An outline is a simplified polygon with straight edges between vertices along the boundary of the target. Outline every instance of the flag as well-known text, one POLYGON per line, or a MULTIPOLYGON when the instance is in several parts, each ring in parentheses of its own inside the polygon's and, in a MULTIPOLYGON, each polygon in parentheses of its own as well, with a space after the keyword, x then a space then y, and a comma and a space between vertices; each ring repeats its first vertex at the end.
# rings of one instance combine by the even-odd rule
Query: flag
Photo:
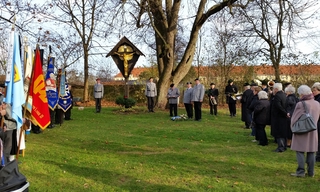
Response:
POLYGON ((56 81, 54 74, 54 59, 53 57, 49 57, 48 62, 47 72, 46 77, 46 91, 48 100, 49 108, 52 110, 54 110, 58 103, 58 94, 57 90, 56 81))
POLYGON ((19 43, 19 37, 15 32, 14 37, 12 60, 11 67, 9 63, 10 68, 7 70, 11 70, 11 72, 7 73, 8 77, 6 80, 7 91, 5 101, 6 103, 11 105, 12 109, 12 115, 11 113, 12 118, 16 120, 17 124, 17 130, 18 128, 19 130, 23 123, 22 110, 22 106, 24 103, 24 95, 23 82, 21 66, 20 48, 19 43))
POLYGON ((29 90, 29 94, 32 98, 32 109, 31 114, 33 123, 37 125, 42 129, 45 129, 50 123, 50 117, 45 87, 44 76, 42 70, 42 65, 40 57, 40 52, 38 48, 36 50, 35 57, 33 73, 33 77, 32 77, 29 90))
POLYGON ((69 91, 69 87, 67 83, 65 83, 65 94, 63 97, 62 94, 59 98, 58 103, 59 108, 63 110, 65 113, 72 105, 72 101, 71 96, 69 91))
POLYGON ((32 74, 33 66, 33 54, 32 50, 30 46, 27 46, 25 50, 24 63, 25 63, 24 80, 24 85, 25 101, 26 101, 25 105, 27 110, 31 113, 32 107, 32 97, 29 95, 28 94, 32 74))
POLYGON ((12 30, 10 33, 9 38, 8 55, 7 67, 6 74, 6 82, 10 82, 11 78, 12 64, 13 54, 14 38, 15 32, 12 30))

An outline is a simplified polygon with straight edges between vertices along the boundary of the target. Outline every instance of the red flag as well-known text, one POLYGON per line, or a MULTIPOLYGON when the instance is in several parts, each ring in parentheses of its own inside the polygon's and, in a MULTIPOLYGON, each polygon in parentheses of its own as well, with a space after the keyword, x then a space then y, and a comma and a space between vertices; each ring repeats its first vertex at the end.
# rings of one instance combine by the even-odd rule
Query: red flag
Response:
POLYGON ((31 110, 32 121, 42 129, 45 129, 50 123, 50 116, 49 111, 48 102, 46 94, 45 83, 40 56, 40 52, 38 48, 36 50, 34 65, 33 72, 33 76, 30 85, 29 94, 32 98, 32 112, 31 110))

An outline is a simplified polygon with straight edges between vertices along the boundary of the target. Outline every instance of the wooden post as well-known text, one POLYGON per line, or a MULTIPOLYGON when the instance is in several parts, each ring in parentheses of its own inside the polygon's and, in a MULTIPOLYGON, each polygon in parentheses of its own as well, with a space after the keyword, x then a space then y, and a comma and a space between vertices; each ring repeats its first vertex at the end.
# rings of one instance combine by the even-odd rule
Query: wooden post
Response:
POLYGON ((129 98, 129 90, 128 77, 125 77, 125 98, 129 98))

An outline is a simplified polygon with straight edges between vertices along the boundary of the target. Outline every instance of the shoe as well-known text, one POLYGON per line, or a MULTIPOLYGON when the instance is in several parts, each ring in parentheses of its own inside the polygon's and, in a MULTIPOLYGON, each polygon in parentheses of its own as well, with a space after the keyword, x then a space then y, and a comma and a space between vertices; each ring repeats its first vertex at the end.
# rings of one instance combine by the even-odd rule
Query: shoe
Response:
POLYGON ((292 174, 289 175, 296 177, 305 177, 305 174, 304 174, 290 173, 292 174))
POLYGON ((253 141, 252 139, 252 142, 256 142, 258 141, 254 139, 253 141))
POLYGON ((280 153, 285 151, 283 150, 277 149, 272 152, 280 152, 280 153))

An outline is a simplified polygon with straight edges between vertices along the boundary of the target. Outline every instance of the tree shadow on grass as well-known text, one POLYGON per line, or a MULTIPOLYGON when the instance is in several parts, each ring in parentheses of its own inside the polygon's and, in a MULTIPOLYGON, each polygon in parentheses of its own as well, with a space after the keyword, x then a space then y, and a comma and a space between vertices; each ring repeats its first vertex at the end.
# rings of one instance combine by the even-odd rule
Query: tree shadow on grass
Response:
MULTIPOLYGON (((123 174, 118 173, 109 171, 105 169, 102 169, 85 166, 85 165, 81 166, 81 165, 77 166, 68 164, 63 164, 63 170, 83 178, 93 180, 96 182, 102 183, 109 187, 105 188, 113 188, 113 190, 122 189, 120 190, 135 191, 139 192, 144 191, 163 191, 178 192, 185 191, 185 192, 192 191, 185 188, 181 188, 167 185, 153 184, 134 177, 123 174)), ((55 165, 60 168, 61 163, 49 160, 45 163, 55 165)))

